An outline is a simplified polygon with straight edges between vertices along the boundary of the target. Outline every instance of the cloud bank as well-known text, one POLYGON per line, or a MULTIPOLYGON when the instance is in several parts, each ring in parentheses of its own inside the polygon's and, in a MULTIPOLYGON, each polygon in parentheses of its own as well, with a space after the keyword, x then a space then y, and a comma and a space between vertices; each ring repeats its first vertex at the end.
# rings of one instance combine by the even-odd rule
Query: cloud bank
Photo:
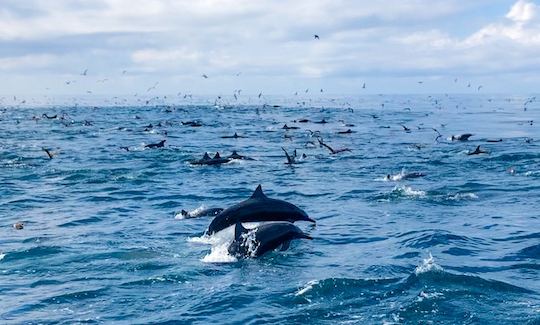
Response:
POLYGON ((247 92, 288 93, 311 87, 321 87, 335 93, 387 92, 467 92, 466 83, 482 84, 494 92, 534 92, 539 81, 540 55, 540 6, 533 1, 525 0, 514 1, 400 0, 375 1, 323 0, 315 2, 306 0, 290 1, 205 0, 197 1, 151 0, 105 0, 89 1, 2 0, 0 7, 0 70, 3 93, 83 93, 88 90, 106 94, 139 92, 158 81, 160 93, 174 93, 181 91, 213 94, 230 92, 243 87, 247 92), (369 84, 366 90, 360 89, 364 82, 369 84), (419 89, 418 79, 424 81, 419 89), (87 68, 88 75, 80 75, 87 68), (209 78, 200 78, 205 73, 209 78))

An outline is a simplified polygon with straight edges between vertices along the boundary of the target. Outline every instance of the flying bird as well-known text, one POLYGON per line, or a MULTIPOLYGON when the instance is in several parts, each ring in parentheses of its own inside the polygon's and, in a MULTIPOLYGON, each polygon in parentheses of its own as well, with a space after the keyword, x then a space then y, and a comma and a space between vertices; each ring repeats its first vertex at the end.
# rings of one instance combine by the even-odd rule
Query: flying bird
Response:
POLYGON ((86 69, 80 74, 83 76, 87 76, 88 69, 86 69))
POLYGON ((313 35, 314 39, 315 39, 319 40, 319 38, 320 40, 319 35, 315 34, 313 35))
POLYGON ((155 84, 147 89, 147 93, 148 92, 156 88, 159 83, 160 82, 156 82, 155 84))
POLYGON ((206 79, 210 78, 207 76, 209 75, 204 74, 201 75, 201 76, 206 79))

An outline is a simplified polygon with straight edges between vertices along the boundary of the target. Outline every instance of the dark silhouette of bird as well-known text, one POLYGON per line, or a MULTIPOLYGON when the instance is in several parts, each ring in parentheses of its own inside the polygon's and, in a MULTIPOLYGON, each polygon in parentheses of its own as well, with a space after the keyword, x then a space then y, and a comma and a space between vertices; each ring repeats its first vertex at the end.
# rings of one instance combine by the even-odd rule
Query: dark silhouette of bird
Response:
POLYGON ((42 148, 43 151, 48 155, 49 159, 53 159, 55 153, 52 152, 46 148, 42 148))
POLYGON ((209 75, 204 74, 201 75, 201 76, 206 79, 210 78, 207 76, 209 75))
POLYGON ((331 148, 330 146, 323 142, 322 138, 317 138, 318 141, 321 146, 323 146, 328 149, 331 153, 332 154, 336 154, 347 151, 351 152, 352 150, 348 148, 344 148, 336 149, 331 148))
POLYGON ((399 125, 403 127, 401 128, 403 128, 405 132, 410 132, 411 130, 411 129, 402 124, 399 125))
POLYGON ((156 82, 155 84, 147 89, 147 92, 152 91, 150 90, 156 89, 156 88, 159 83, 160 82, 156 82))
POLYGON ((319 35, 315 34, 313 35, 314 39, 319 40, 320 39, 319 35))
POLYGON ((86 69, 80 74, 83 76, 87 76, 88 69, 86 69))

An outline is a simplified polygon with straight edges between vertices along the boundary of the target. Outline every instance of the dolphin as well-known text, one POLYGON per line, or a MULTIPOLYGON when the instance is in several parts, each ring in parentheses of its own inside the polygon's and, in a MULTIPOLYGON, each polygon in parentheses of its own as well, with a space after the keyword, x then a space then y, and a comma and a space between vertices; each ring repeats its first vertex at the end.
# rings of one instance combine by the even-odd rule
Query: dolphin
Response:
POLYGON ((160 148, 164 147, 164 142, 165 144, 166 140, 162 140, 158 143, 154 143, 148 144, 143 147, 147 148, 160 148))
POLYGON ((206 232, 209 236, 237 223, 242 222, 289 221, 290 222, 301 221, 307 221, 315 223, 315 220, 311 219, 305 211, 292 204, 282 200, 268 198, 263 192, 260 183, 249 199, 236 204, 226 209, 214 218, 210 224, 206 232))
POLYGON ((465 134, 453 135, 451 136, 451 140, 454 141, 468 141, 468 139, 474 134, 466 133, 465 134))
POLYGON ((303 232, 296 226, 289 222, 273 222, 261 225, 254 229, 246 229, 240 223, 236 223, 235 230, 235 238, 228 248, 229 254, 238 257, 258 257, 281 246, 280 250, 284 250, 288 249, 291 240, 298 239, 314 239, 303 232))
POLYGON ((234 135, 230 136, 223 136, 220 138, 235 138, 233 139, 242 138, 246 138, 245 136, 239 135, 235 132, 234 135))
POLYGON ((478 145, 476 149, 473 151, 466 154, 469 155, 475 155, 484 153, 488 153, 489 152, 480 149, 480 145, 478 145))
POLYGON ((217 165, 229 162, 231 160, 228 158, 221 158, 218 152, 212 159, 205 151, 205 153, 202 159, 189 162, 193 165, 217 165))
POLYGON ((281 128, 286 130, 295 129, 299 129, 299 127, 295 126, 288 126, 287 124, 283 124, 285 125, 281 128))
POLYGON ((229 159, 246 160, 254 160, 254 159, 249 157, 238 154, 237 151, 233 151, 232 154, 227 157, 229 159))

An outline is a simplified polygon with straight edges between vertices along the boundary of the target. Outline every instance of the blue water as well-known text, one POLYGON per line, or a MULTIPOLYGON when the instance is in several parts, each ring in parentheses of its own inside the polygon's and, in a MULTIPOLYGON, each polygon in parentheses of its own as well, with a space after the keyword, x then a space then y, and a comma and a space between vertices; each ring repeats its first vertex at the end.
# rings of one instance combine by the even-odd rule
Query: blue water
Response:
POLYGON ((227 324, 406 324, 429 323, 460 324, 536 324, 540 323, 540 106, 536 101, 523 110, 524 96, 440 96, 377 96, 315 100, 288 98, 266 99, 282 107, 262 107, 255 97, 251 104, 219 106, 179 101, 168 106, 37 106, 8 107, 0 113, 0 324, 38 323, 114 323, 125 324, 170 323, 227 324), (181 220, 174 217, 183 209, 192 210, 202 207, 227 207, 247 198, 260 182, 267 196, 287 200, 304 209, 318 224, 297 224, 316 239, 296 241, 287 252, 275 252, 261 258, 228 262, 210 254, 212 247, 198 241, 211 218, 181 220), (257 160, 234 162, 218 167, 190 166, 188 160, 200 158, 205 151, 229 155, 234 149, 257 160), (318 146, 304 146, 311 138, 306 129, 317 130, 332 147, 349 147, 353 151, 333 155, 318 146), (280 147, 308 155, 302 163, 289 167, 280 147), (397 175, 402 171, 426 173, 426 178, 384 181, 385 174, 397 175), (475 134, 469 142, 451 142, 445 138, 465 131, 475 134), (154 143, 166 138, 165 149, 145 149, 143 144, 154 143), (329 124, 293 123, 301 118, 329 120, 329 124), (205 126, 193 129, 179 122, 199 119, 205 126), (31 119, 41 115, 69 114, 63 119, 31 119), (467 156, 479 144, 490 154, 467 156), (46 147, 57 153, 51 161, 40 148, 46 147), (221 139, 236 132, 249 137, 244 139, 221 139), (282 131, 283 124, 300 126, 298 130, 282 131), (437 144, 432 126, 444 135, 437 144), (25 228, 17 231, 11 225, 23 221, 25 228), (350 128, 357 133, 341 135, 335 133, 350 128), (143 131, 150 122, 155 126, 152 131, 143 131), (499 143, 486 143, 486 139, 501 139, 499 143), (412 129, 406 134, 399 123, 412 129))

